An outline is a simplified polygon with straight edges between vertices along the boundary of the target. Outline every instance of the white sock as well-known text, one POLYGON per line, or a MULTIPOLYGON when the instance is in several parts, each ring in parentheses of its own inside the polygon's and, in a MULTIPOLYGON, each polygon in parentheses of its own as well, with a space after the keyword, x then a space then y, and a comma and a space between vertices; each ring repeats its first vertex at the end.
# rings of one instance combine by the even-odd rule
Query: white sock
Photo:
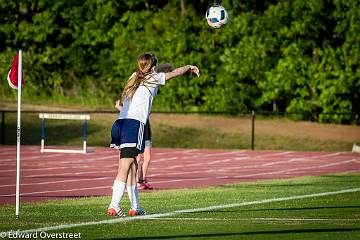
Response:
POLYGON ((139 194, 136 185, 131 185, 133 186, 127 186, 128 194, 130 202, 131 208, 131 209, 136 210, 140 208, 139 194))
POLYGON ((115 179, 114 181, 112 195, 112 199, 110 205, 112 207, 116 208, 120 208, 120 202, 122 198, 123 194, 125 190, 125 183, 119 180, 115 179))

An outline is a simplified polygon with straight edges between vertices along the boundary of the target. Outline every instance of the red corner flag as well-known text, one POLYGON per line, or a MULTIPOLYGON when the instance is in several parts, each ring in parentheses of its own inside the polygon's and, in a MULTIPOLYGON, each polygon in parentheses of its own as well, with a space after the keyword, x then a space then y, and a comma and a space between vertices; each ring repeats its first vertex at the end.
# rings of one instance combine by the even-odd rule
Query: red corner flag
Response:
MULTIPOLYGON (((19 53, 17 53, 13 61, 10 71, 9 71, 7 79, 8 79, 8 82, 11 88, 16 89, 18 88, 18 71, 19 57, 19 53)), ((24 85, 24 80, 22 75, 22 85, 24 85)))

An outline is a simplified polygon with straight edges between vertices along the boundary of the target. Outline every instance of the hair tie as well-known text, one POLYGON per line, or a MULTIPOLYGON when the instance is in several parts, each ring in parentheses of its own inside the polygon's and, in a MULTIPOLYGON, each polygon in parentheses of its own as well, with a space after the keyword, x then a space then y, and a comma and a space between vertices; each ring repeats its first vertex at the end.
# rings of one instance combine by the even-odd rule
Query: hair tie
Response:
POLYGON ((139 69, 138 71, 137 69, 136 74, 138 78, 143 78, 144 76, 144 75, 139 69))

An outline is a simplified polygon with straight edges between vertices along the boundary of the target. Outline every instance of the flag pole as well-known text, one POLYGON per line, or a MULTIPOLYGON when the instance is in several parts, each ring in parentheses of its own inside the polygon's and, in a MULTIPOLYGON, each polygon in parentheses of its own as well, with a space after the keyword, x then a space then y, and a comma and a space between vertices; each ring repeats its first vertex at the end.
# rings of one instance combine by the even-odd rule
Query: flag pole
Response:
POLYGON ((21 141, 20 143, 21 137, 21 98, 22 78, 22 50, 19 50, 18 71, 18 98, 17 119, 17 151, 16 172, 16 219, 19 219, 19 215, 20 195, 20 152, 21 141))

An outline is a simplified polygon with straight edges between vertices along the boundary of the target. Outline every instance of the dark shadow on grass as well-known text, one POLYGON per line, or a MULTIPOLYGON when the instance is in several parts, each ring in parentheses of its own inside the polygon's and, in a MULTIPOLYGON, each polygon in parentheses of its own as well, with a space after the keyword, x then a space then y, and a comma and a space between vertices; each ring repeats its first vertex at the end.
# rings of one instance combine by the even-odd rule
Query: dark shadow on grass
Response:
POLYGON ((338 209, 355 208, 360 208, 360 206, 328 206, 324 207, 313 207, 295 208, 279 208, 261 209, 248 209, 244 211, 281 211, 286 210, 284 211, 295 210, 309 210, 326 209, 338 209))
POLYGON ((260 235, 275 234, 273 235, 279 234, 279 235, 283 234, 316 233, 324 233, 341 232, 360 231, 360 228, 333 228, 331 229, 308 229, 290 230, 268 231, 263 231, 241 232, 232 233, 202 234, 183 235, 167 236, 156 236, 132 237, 120 238, 122 237, 116 238, 100 238, 103 239, 167 239, 188 238, 199 238, 214 237, 218 237, 218 239, 222 239, 222 237, 235 236, 260 235))
POLYGON ((207 213, 211 212, 212 213, 238 213, 251 212, 255 212, 260 211, 258 212, 265 211, 283 211, 300 210, 304 210, 331 209, 343 209, 360 208, 360 206, 332 206, 330 207, 316 207, 296 208, 283 208, 259 209, 243 209, 221 210, 205 211, 201 211, 190 213, 193 215, 207 213))
MULTIPOLYGON (((352 177, 353 176, 349 175, 345 175, 337 174, 339 175, 330 174, 329 175, 323 176, 320 177, 323 178, 334 178, 345 179, 343 178, 348 179, 352 177)), ((356 174, 355 172, 354 174, 356 174)))
MULTIPOLYGON (((252 186, 267 188, 272 187, 282 187, 291 188, 304 187, 315 186, 319 186, 316 184, 302 183, 290 182, 292 183, 282 184, 274 183, 262 184, 256 183, 252 186)), ((269 179, 272 180, 274 179, 269 179)), ((287 179, 282 179, 285 180, 287 179)))

